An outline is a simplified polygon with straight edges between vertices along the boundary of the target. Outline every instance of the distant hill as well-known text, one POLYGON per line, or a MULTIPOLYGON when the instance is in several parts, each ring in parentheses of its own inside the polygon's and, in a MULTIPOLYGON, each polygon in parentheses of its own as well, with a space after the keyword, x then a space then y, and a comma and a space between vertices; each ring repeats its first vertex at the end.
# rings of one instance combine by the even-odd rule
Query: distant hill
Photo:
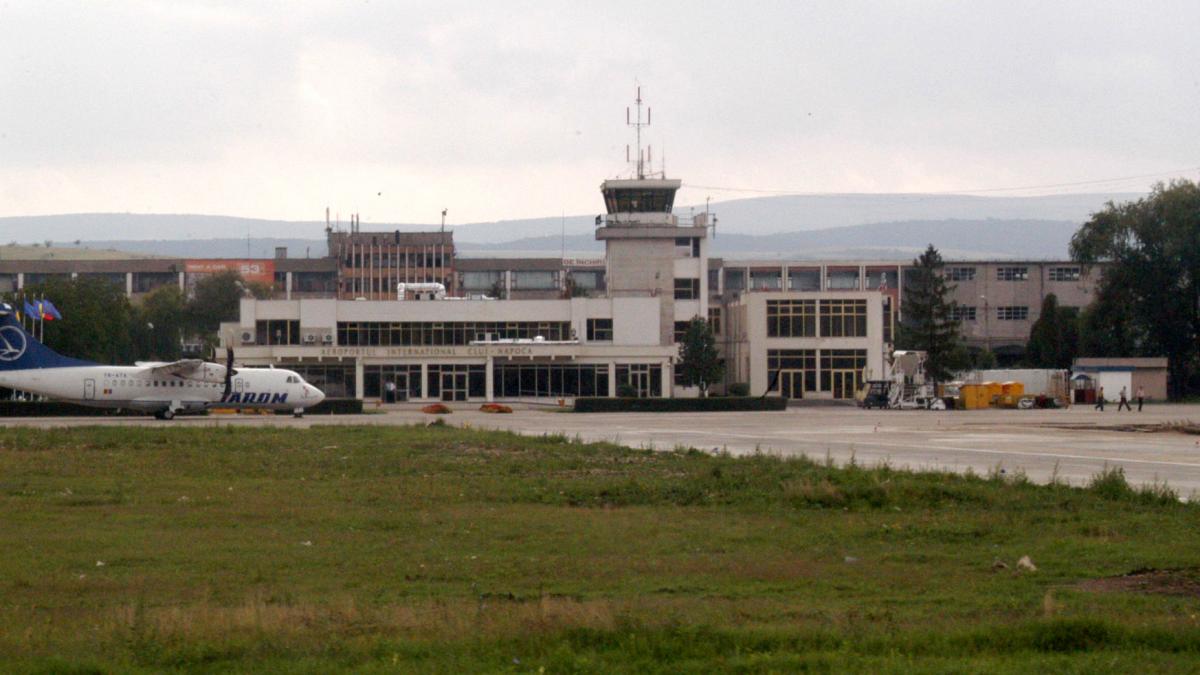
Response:
POLYGON ((273 258, 277 247, 288 247, 288 257, 295 258, 313 257, 325 257, 327 246, 325 239, 253 238, 212 238, 208 239, 129 240, 106 240, 81 242, 92 248, 109 248, 138 253, 146 253, 179 258, 273 258))
MULTIPOLYGON (((888 259, 913 257, 932 242, 946 257, 978 259, 989 258, 1065 258, 1071 236, 1079 226, 1077 222, 1064 220, 1010 220, 988 219, 887 222, 814 230, 788 232, 757 236, 718 231, 709 252, 716 257, 752 258, 835 259, 888 259)), ((492 253, 507 250, 542 251, 552 256, 564 247, 572 251, 600 252, 604 247, 590 235, 571 235, 563 239, 558 236, 521 239, 499 244, 485 245, 465 243, 459 247, 467 256, 479 251, 492 253)))
MULTIPOLYGON (((715 202, 710 207, 719 219, 719 234, 756 236, 877 223, 954 220, 1041 220, 1082 222, 1109 201, 1125 201, 1142 196, 1135 193, 1095 193, 1028 197, 898 194, 856 194, 773 196, 715 202)), ((273 239, 324 240, 324 221, 289 221, 188 214, 113 214, 109 213, 0 217, 0 239, 25 243, 50 241, 237 239, 273 239)), ((452 225, 456 241, 489 244, 532 238, 591 234, 595 215, 603 209, 597 194, 596 213, 571 216, 506 220, 452 225)), ((439 224, 363 222, 364 230, 407 231, 436 229, 439 224)), ((683 219, 703 210, 704 206, 677 206, 676 213, 683 219)))
MULTIPOLYGON (((964 259, 1003 258, 1066 258, 1068 244, 1079 223, 1066 220, 1018 220, 984 219, 887 222, 814 230, 786 232, 756 236, 727 232, 720 227, 710 249, 713 256, 734 258, 851 259, 889 259, 913 257, 932 242, 946 257, 964 259)), ((75 248, 56 248, 50 257, 64 258, 82 255, 101 255, 99 248, 176 257, 215 257, 220 258, 273 257, 276 246, 287 246, 291 258, 325 256, 325 240, 256 238, 252 239, 145 240, 112 240, 83 242, 90 254, 75 248)), ((589 230, 588 234, 526 238, 491 244, 457 242, 461 254, 470 257, 520 256, 553 257, 564 253, 573 257, 597 255, 604 249, 589 230)), ((23 247, 23 251, 49 252, 41 247, 23 247)), ((0 248, 0 257, 16 257, 0 248)))
POLYGON ((19 260, 23 261, 48 260, 95 261, 108 260, 118 260, 132 258, 150 258, 163 257, 152 252, 137 252, 132 249, 117 247, 84 245, 76 246, 56 246, 46 247, 42 245, 0 245, 0 260, 19 260))

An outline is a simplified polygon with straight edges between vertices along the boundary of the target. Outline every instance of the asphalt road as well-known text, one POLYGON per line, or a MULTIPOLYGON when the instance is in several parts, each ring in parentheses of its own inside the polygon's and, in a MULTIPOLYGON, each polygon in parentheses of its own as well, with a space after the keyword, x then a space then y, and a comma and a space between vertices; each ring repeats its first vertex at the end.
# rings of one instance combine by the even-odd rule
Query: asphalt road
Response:
MULTIPOLYGON (((456 412, 446 417, 446 422, 480 428, 506 429, 525 434, 560 433, 585 440, 609 440, 631 446, 669 449, 680 446, 742 454, 757 452, 850 460, 869 465, 885 461, 896 467, 1009 472, 1022 471, 1033 480, 1043 482, 1055 477, 1080 485, 1108 466, 1121 466, 1132 483, 1165 482, 1189 498, 1200 496, 1200 437, 1167 428, 1190 423, 1200 428, 1200 405, 1152 405, 1142 413, 1095 411, 1090 408, 1038 411, 997 410, 979 411, 868 411, 841 407, 793 408, 783 412, 724 413, 607 413, 577 414, 537 408, 519 409, 512 414, 486 414, 460 403, 456 412)), ((42 427, 100 425, 204 426, 213 425, 270 425, 299 428, 330 424, 424 424, 432 419, 413 406, 394 406, 361 416, 255 417, 182 417, 170 422, 133 418, 0 418, 0 424, 42 427)))

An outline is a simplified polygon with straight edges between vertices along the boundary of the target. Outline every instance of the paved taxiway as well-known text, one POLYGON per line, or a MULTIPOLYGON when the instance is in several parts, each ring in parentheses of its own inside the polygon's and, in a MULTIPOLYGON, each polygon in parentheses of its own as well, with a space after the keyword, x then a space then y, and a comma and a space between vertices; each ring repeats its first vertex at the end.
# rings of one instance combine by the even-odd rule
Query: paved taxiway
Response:
MULTIPOLYGON (((1121 466, 1133 484, 1164 480, 1186 497, 1200 496, 1200 436, 1170 431, 1129 430, 1130 425, 1156 426, 1185 423, 1200 425, 1200 405, 1153 405, 1142 413, 1095 411, 1090 408, 1037 411, 996 410, 980 411, 867 411, 846 407, 800 407, 781 412, 743 413, 632 413, 576 414, 538 408, 517 409, 511 416, 480 413, 474 405, 456 404, 454 413, 445 417, 449 423, 529 434, 559 433, 589 441, 608 440, 635 447, 672 448, 679 445, 740 454, 759 452, 857 461, 867 465, 885 461, 896 467, 970 470, 983 474, 993 470, 1023 471, 1032 479, 1043 483, 1055 476, 1075 484, 1083 483, 1106 466, 1121 466)), ((0 418, 0 424, 43 427, 90 425, 147 425, 163 427, 203 425, 271 425, 300 428, 329 424, 399 424, 426 423, 432 419, 413 406, 390 406, 362 416, 254 417, 182 417, 170 422, 133 418, 0 418)))

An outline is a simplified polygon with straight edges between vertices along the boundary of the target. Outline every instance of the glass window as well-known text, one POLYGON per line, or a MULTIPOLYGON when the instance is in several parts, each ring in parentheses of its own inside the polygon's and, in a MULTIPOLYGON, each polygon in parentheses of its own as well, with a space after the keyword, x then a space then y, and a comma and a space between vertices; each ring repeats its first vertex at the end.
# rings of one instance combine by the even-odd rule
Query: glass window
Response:
MULTIPOLYGON (((785 349, 783 350, 768 350, 767 356, 768 366, 768 376, 774 383, 773 391, 780 391, 781 378, 776 378, 774 373, 781 370, 800 371, 803 379, 804 391, 817 391, 817 350, 807 350, 785 349)), ((794 384, 792 384, 793 391, 784 393, 790 397, 797 398, 794 384)))
POLYGON ((497 284, 502 283, 503 271, 497 270, 490 270, 488 271, 478 271, 462 272, 462 279, 463 289, 468 291, 483 292, 487 292, 493 289, 497 284))
POLYGON ((710 307, 708 310, 708 321, 709 327, 714 335, 721 334, 722 330, 721 311, 721 307, 710 307))
POLYGON ((821 291, 821 277, 820 270, 816 268, 810 269, 788 269, 788 290, 799 291, 821 291))
POLYGON ((946 267, 945 278, 950 281, 973 281, 975 277, 976 267, 965 267, 958 266, 954 267, 946 267))
POLYGON ((963 322, 972 322, 976 321, 977 313, 976 307, 970 306, 957 305, 952 309, 951 318, 956 321, 963 322))
POLYGON ((1049 271, 1049 280, 1055 282, 1078 281, 1081 277, 1081 267, 1052 267, 1049 271))
POLYGON ((570 276, 575 288, 587 290, 602 290, 604 286, 603 281, 604 275, 604 271, 592 270, 587 271, 581 270, 570 271, 570 276))
POLYGON ((613 319, 609 318, 596 318, 587 320, 587 341, 607 341, 611 342, 613 339, 613 319))
POLYGON ((1029 308, 1026 306, 1002 306, 997 308, 997 319, 1003 321, 1022 321, 1028 319, 1029 308))
POLYGON ((743 268, 727 268, 725 271, 725 279, 724 290, 733 292, 745 290, 746 286, 746 270, 743 268))
POLYGON ((518 271, 513 273, 513 286, 515 289, 528 290, 556 290, 558 286, 555 272, 551 271, 518 271))
POLYGON ((756 291, 777 291, 782 290, 782 271, 778 269, 772 269, 770 270, 752 270, 750 273, 750 289, 756 291))
POLYGON ((997 267, 997 279, 1001 281, 1020 281, 1028 279, 1028 267, 997 267))
POLYGON ((859 289, 859 273, 857 269, 847 270, 828 269, 827 274, 827 289, 832 290, 855 290, 859 289))
POLYGON ((834 350, 821 350, 820 355, 820 391, 833 391, 834 398, 848 399, 853 398, 855 394, 862 386, 862 372, 866 365, 866 350, 836 349, 834 350))
POLYGON ((678 300, 684 300, 699 299, 700 295, 700 280, 697 278, 678 278, 674 280, 674 298, 678 300))
POLYGON ((675 343, 682 343, 691 321, 675 321, 673 325, 673 338, 675 343))
POLYGON ((766 309, 768 337, 816 337, 816 300, 768 300, 766 309))
POLYGON ((821 337, 866 337, 867 332, 866 300, 853 299, 837 300, 820 300, 820 319, 821 337))

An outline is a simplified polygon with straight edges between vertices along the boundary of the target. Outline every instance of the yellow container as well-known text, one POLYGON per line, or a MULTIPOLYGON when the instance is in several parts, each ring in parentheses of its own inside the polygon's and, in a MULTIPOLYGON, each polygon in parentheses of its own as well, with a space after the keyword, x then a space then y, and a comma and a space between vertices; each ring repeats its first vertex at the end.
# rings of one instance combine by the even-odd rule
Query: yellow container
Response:
POLYGON ((1017 408, 1019 401, 1024 395, 1024 385, 1020 382, 1010 381, 1002 383, 1001 388, 1002 392, 999 401, 1000 406, 1006 408, 1017 408))
POLYGON ((1012 381, 1002 383, 1002 395, 1019 398, 1024 395, 1024 385, 1022 382, 1012 381))
POLYGON ((982 386, 986 388, 987 394, 987 406, 994 406, 999 405, 1003 392, 1002 383, 991 381, 982 382, 982 386))
POLYGON ((988 408, 990 404, 990 396, 988 387, 983 384, 965 384, 960 387, 960 398, 962 402, 962 407, 967 410, 982 409, 988 408))

